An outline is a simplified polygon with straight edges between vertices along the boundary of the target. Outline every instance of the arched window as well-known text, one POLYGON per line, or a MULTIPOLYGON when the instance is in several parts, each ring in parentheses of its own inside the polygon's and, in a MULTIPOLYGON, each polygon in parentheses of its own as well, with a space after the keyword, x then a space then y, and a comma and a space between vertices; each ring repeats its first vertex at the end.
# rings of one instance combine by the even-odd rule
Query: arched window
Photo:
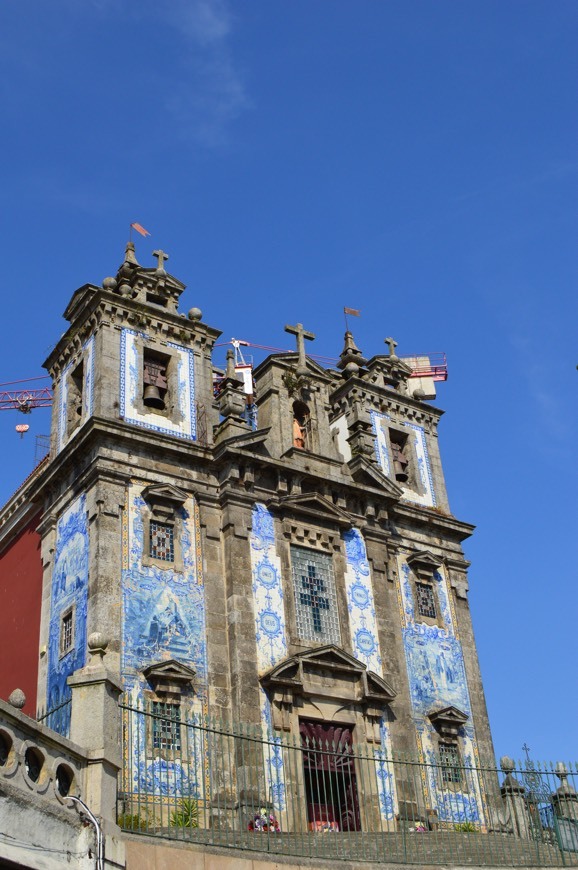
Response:
POLYGON ((293 404, 293 446, 302 449, 311 449, 310 441, 311 429, 311 422, 309 408, 303 401, 295 401, 293 404))

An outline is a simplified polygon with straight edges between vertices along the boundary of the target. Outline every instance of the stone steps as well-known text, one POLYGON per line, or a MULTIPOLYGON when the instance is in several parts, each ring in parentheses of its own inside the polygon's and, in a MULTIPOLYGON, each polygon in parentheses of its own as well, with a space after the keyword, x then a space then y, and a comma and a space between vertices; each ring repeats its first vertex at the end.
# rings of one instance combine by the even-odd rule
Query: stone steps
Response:
POLYGON ((156 829, 155 834, 165 838, 215 846, 232 848, 241 852, 249 851, 295 857, 335 859, 339 861, 358 861, 409 864, 513 867, 541 867, 578 866, 578 853, 568 852, 561 853, 556 844, 523 840, 504 834, 445 831, 441 832, 375 833, 352 832, 334 833, 267 833, 178 828, 156 829))

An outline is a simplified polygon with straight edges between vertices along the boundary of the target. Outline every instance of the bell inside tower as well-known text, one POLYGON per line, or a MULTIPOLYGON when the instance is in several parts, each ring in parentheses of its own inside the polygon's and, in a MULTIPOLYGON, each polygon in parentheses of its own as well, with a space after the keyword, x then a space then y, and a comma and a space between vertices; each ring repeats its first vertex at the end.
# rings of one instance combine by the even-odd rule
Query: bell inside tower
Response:
POLYGON ((168 388, 167 373, 168 359, 160 355, 156 355, 149 351, 145 351, 143 362, 143 404, 148 407, 158 410, 165 410, 166 406, 166 396, 168 388))

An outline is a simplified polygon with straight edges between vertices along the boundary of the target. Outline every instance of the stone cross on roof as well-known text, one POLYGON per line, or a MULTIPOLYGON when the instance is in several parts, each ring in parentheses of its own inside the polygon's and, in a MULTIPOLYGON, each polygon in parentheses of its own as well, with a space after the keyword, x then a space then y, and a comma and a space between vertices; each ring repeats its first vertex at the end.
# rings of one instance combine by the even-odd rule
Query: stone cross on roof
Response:
POLYGON ((297 323, 296 326, 285 325, 285 331, 296 336, 297 344, 298 359, 297 374, 307 374, 307 369, 305 347, 304 340, 314 340, 315 336, 313 333, 306 331, 301 323, 297 323))
POLYGON ((396 348, 398 344, 393 338, 389 337, 384 339, 384 343, 388 345, 389 349, 389 355, 391 359, 398 359, 398 358, 395 352, 395 348, 396 348))
POLYGON ((164 272, 164 261, 168 260, 169 257, 170 256, 160 249, 153 251, 153 257, 156 257, 158 262, 157 265, 157 270, 164 272))

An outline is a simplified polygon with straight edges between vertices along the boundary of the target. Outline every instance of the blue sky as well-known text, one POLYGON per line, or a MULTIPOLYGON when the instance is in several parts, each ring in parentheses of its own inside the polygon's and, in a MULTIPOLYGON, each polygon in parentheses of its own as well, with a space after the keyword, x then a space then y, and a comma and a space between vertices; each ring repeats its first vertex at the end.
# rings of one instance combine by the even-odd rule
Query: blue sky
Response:
MULTIPOLYGON (((182 307, 201 306, 206 321, 233 336, 276 347, 292 347, 282 325, 300 320, 317 335, 313 351, 337 357, 343 344, 343 305, 361 309, 354 336, 367 357, 384 351, 383 338, 395 335, 399 353, 446 351, 450 380, 440 387, 437 404, 447 410, 440 427, 440 441, 452 511, 478 528, 464 550, 471 561, 470 598, 496 751, 519 756, 525 740, 535 758, 576 760, 577 470, 576 455, 578 360, 576 293, 578 6, 574 0, 473 0, 230 2, 223 0, 21 0, 0 5, 2 308, 0 382, 42 374, 40 365, 66 325, 60 317, 74 288, 114 273, 121 260, 129 222, 137 220, 154 234, 136 243, 140 262, 151 265, 154 246, 170 252, 169 270, 188 284, 182 307)), ((26 438, 16 436, 17 411, 0 414, 0 443, 5 459, 0 480, 0 501, 9 496, 34 463, 34 435, 48 432, 48 413, 35 411, 26 438)))

